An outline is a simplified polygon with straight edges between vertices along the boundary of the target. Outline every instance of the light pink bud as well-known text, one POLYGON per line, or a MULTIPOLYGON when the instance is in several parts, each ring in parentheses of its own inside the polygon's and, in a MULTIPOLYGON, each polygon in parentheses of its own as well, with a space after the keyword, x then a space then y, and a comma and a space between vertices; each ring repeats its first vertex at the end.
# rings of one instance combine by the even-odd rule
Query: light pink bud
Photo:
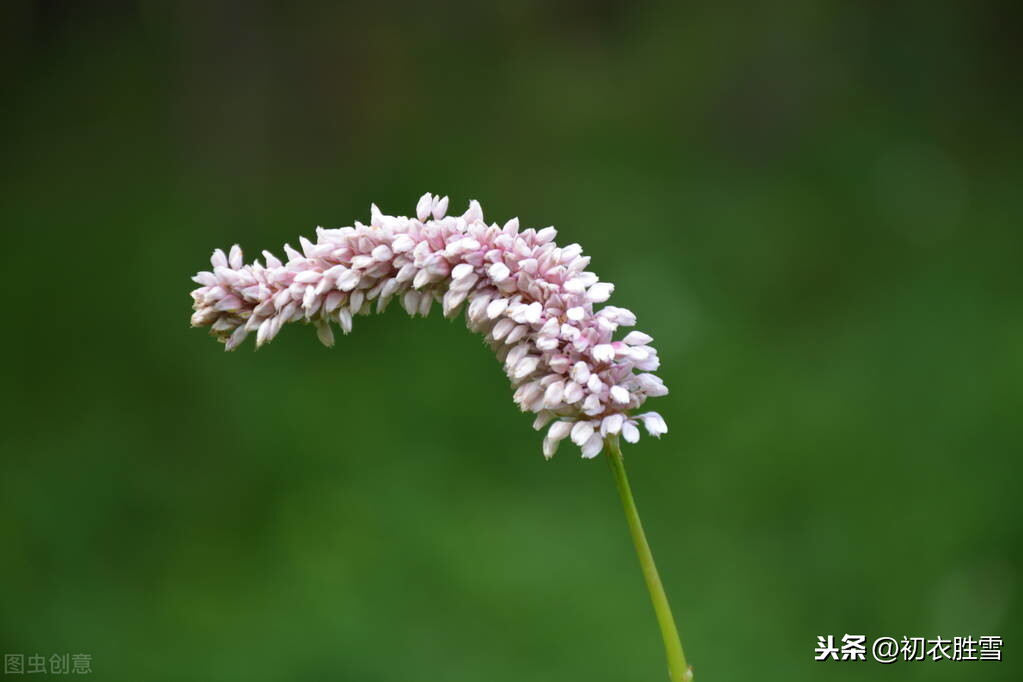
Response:
POLYGON ((419 200, 416 207, 417 218, 421 221, 425 221, 429 218, 431 210, 433 206, 433 198, 430 193, 425 193, 419 200))
POLYGON ((339 290, 348 292, 353 290, 359 284, 360 278, 360 274, 354 270, 347 270, 339 276, 336 285, 339 290))
POLYGON ((495 319, 503 313, 508 308, 508 299, 502 298, 498 298, 488 304, 486 311, 487 317, 491 319, 495 319))
POLYGON ((500 340, 510 332, 516 325, 514 321, 508 318, 504 318, 496 323, 491 333, 491 337, 496 340, 500 340))
POLYGON ((549 226, 538 231, 536 235, 536 240, 538 244, 544 244, 552 242, 556 237, 557 231, 553 226, 549 226))
POLYGON ((600 435, 595 433, 582 445, 581 452, 583 458, 591 459, 597 456, 603 448, 603 441, 600 435))
POLYGON ((610 344, 599 344, 592 349, 592 355, 595 360, 599 362, 611 362, 615 356, 615 348, 610 344))
POLYGON ((479 202, 475 200, 471 200, 467 211, 463 214, 462 218, 468 223, 481 222, 483 219, 483 212, 479 202))
POLYGON ((529 332, 529 327, 526 325, 518 325, 509 333, 505 340, 505 343, 510 345, 516 343, 527 336, 529 332))
POLYGON ((592 423, 588 421, 577 421, 571 431, 571 441, 577 445, 583 446, 594 432, 594 427, 592 423))
POLYGON ((443 219, 447 211, 449 203, 449 198, 445 196, 442 198, 435 198, 433 204, 432 211, 432 215, 435 220, 439 220, 443 219))
POLYGON ((539 364, 539 356, 530 356, 523 358, 516 366, 513 375, 515 379, 522 379, 535 371, 539 364))
POLYGON ((586 291, 585 283, 579 278, 568 279, 564 284, 564 289, 570 293, 580 295, 586 291))
POLYGON ((620 433, 625 420, 623 414, 618 413, 607 416, 603 419, 601 427, 601 433, 605 435, 610 434, 612 435, 620 433))
POLYGON ((329 326, 324 322, 318 322, 316 325, 317 336, 323 345, 329 348, 334 345, 334 336, 332 331, 329 326))
POLYGON ((338 311, 339 323, 344 334, 350 333, 352 328, 352 313, 347 309, 342 309, 338 311))
POLYGON ((622 340, 623 343, 633 346, 640 346, 647 345, 653 341, 652 337, 640 331, 631 331, 622 340))
POLYGON ((496 283, 504 282, 510 275, 510 269, 503 263, 495 263, 488 268, 488 274, 492 281, 496 283))
POLYGON ((610 391, 611 398, 617 403, 622 404, 627 404, 631 398, 629 391, 622 386, 616 385, 611 388, 610 391))
POLYGON ((561 381, 557 381, 547 387, 544 397, 544 403, 547 408, 552 409, 557 407, 561 404, 564 393, 565 383, 561 381))
POLYGON ((583 401, 583 411, 585 415, 593 416, 598 414, 603 411, 604 407, 599 398, 596 394, 591 394, 583 401))
POLYGON ((621 433, 623 438, 630 443, 636 443, 640 437, 640 433, 633 420, 628 420, 623 424, 621 433))
POLYGON ((393 253, 404 253, 412 250, 415 246, 415 241, 407 234, 399 234, 394 239, 391 246, 393 253))
POLYGON ((451 276, 453 280, 459 280, 465 278, 473 273, 473 267, 466 263, 462 263, 455 266, 451 271, 451 276))
POLYGON ((585 362, 580 360, 581 361, 576 362, 572 369, 572 378, 577 382, 584 385, 588 380, 590 376, 590 371, 589 367, 585 362))
POLYGON ((644 414, 637 415, 650 435, 658 438, 669 430, 663 418, 657 412, 649 412, 644 414))
POLYGON ((602 283, 604 282, 592 285, 587 292, 586 297, 589 301, 596 303, 601 303, 607 301, 610 297, 614 289, 614 285, 609 283, 602 283))
POLYGON ((553 419, 554 413, 544 410, 537 414, 536 418, 534 419, 533 426, 534 430, 541 430, 553 419))

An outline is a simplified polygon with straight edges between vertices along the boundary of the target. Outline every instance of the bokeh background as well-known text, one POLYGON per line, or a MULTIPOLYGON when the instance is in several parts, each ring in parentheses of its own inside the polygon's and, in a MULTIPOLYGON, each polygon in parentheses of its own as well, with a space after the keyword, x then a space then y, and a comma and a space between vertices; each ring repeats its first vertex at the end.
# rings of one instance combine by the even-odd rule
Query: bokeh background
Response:
POLYGON ((517 413, 500 366, 459 321, 409 319, 399 312, 357 320, 355 333, 326 351, 305 328, 288 329, 268 349, 230 354, 189 326, 191 277, 214 247, 240 242, 251 255, 327 226, 368 219, 370 202, 406 215, 424 190, 450 195, 456 208, 477 197, 490 218, 559 227, 563 242, 579 241, 658 345, 671 395, 655 401, 672 432, 626 450, 633 485, 698 680, 1019 680, 1023 510, 1019 504, 1023 437, 1023 230, 1019 4, 906 2, 664 3, 593 2, 447 3, 4 2, 0 22, 5 402, 0 446, 0 652, 90 652, 96 680, 400 680, 664 680, 662 647, 607 466, 563 451, 546 463, 528 416, 517 413), (817 635, 1003 636, 1003 662, 813 663, 817 635))

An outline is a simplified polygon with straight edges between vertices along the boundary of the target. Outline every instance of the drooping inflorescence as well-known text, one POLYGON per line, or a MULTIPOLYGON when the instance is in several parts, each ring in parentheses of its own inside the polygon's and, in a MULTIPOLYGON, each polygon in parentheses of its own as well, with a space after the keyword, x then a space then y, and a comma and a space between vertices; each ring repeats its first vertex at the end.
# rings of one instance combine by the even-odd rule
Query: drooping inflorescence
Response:
POLYGON ((258 347, 273 339, 285 323, 303 321, 315 325, 320 342, 333 346, 332 323, 349 333, 355 315, 381 311, 396 297, 410 315, 427 315, 435 300, 441 303, 445 317, 456 317, 466 301, 467 327, 484 335, 515 388, 514 399, 523 411, 536 412, 535 429, 550 425, 542 449, 548 459, 567 436, 590 458, 600 453, 605 435, 620 434, 628 443, 639 440, 638 419, 654 437, 667 432, 665 421, 655 412, 633 414, 649 397, 667 395, 667 387, 652 373, 660 364, 650 336, 635 330, 614 341, 616 329, 635 325, 635 315, 627 309, 612 306, 594 307, 607 301, 615 287, 586 270, 590 260, 578 244, 557 247, 554 227, 520 230, 517 218, 502 226, 485 224, 479 202, 472 201, 464 216, 445 216, 449 199, 425 194, 418 202, 415 218, 383 215, 374 204, 370 224, 334 229, 317 228, 317 243, 300 237, 301 253, 286 244, 287 263, 264 250, 265 263, 244 264, 241 249, 236 245, 226 254, 218 248, 211 257, 212 270, 195 275, 193 327, 207 327, 231 351, 253 332, 258 347))

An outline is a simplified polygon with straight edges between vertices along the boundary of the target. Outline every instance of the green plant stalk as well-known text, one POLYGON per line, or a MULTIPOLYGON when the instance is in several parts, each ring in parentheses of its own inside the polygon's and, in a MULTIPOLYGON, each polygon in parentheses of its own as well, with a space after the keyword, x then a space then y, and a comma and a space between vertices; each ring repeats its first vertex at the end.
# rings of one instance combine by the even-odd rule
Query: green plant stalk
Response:
POLYGON ((664 589, 662 584, 631 492, 617 435, 612 435, 605 439, 608 458, 616 483, 630 531, 660 628, 668 661, 669 675, 671 682, 690 682, 694 676, 687 664, 678 633, 664 589))

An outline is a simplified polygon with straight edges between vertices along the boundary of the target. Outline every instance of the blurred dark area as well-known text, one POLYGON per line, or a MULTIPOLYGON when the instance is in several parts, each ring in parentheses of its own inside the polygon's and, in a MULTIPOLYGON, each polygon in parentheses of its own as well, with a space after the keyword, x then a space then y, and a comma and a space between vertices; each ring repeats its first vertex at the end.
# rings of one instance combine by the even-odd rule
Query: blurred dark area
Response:
POLYGON ((250 344, 231 355, 189 324, 191 275, 207 266, 210 250, 239 242, 251 257, 324 227, 368 220, 370 203, 408 215, 423 191, 452 195, 452 213, 479 198, 489 219, 560 228, 559 241, 582 243, 601 277, 618 285, 611 303, 633 309, 658 346, 671 395, 651 401, 672 431, 625 450, 634 488, 697 680, 1020 680, 1023 432, 1022 6, 1017 2, 702 2, 330 3, 11 0, 0 5, 0 203, 6 295, 0 475, 0 653, 90 653, 96 680, 665 680, 662 647, 606 464, 578 459, 572 447, 545 463, 528 415, 518 413, 500 366, 459 321, 409 319, 399 311, 364 319, 330 351, 299 326, 255 354, 250 344), (1003 636, 1002 662, 813 662, 818 634, 882 636, 1003 636))

